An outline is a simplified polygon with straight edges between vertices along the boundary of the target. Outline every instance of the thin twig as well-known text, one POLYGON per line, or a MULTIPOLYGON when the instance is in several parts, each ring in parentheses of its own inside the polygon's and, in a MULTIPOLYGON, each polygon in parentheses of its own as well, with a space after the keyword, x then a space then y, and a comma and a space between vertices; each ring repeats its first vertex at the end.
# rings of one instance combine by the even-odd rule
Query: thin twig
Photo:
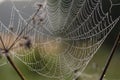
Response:
POLYGON ((0 35, 0 40, 2 44, 3 48, 3 49, 7 49, 6 48, 3 41, 1 36, 0 35))
MULTIPOLYGON (((9 48, 7 49, 6 49, 1 37, 0 38, 1 42, 3 43, 4 49, 5 54, 7 59, 15 70, 19 76, 20 76, 21 80, 25 80, 25 78, 22 74, 21 72, 14 63, 10 57, 8 53, 9 53, 9 52, 13 47, 16 43, 24 31, 30 23, 36 16, 40 9, 40 7, 33 16, 28 22, 25 27, 24 27, 20 33, 16 38, 9 48)), ((30 30, 31 30, 31 29, 30 28, 30 30)))
MULTIPOLYGON (((34 21, 34 19, 37 15, 41 8, 39 7, 33 16, 28 22, 26 26, 25 26, 17 37, 9 48, 8 50, 10 50, 15 44, 24 31, 28 26, 33 19, 34 21)), ((30 29, 31 30, 34 28, 30 29)))
POLYGON ((10 63, 11 65, 20 77, 21 79, 22 80, 26 80, 24 76, 23 76, 21 72, 14 63, 8 54, 9 53, 5 53, 7 59, 10 63))
MULTIPOLYGON (((0 35, 0 40, 4 49, 3 48, 3 53, 4 53, 7 59, 10 63, 11 65, 20 77, 22 79, 20 80, 25 80, 25 78, 22 74, 21 72, 14 63, 10 57, 9 54, 8 54, 13 47, 16 43, 18 40, 21 40, 19 39, 26 28, 28 27, 32 20, 34 20, 34 19, 37 15, 41 8, 40 6, 35 13, 31 19, 30 17, 30 19, 21 31, 20 33, 15 39, 9 48, 7 49, 5 46, 1 36, 0 35)), ((32 27, 27 33, 29 33, 29 31, 33 29, 32 27)))
POLYGON ((118 46, 120 39, 120 32, 117 37, 113 47, 110 53, 110 56, 109 56, 104 68, 99 80, 103 80, 105 73, 106 73, 111 61, 114 54, 118 46))

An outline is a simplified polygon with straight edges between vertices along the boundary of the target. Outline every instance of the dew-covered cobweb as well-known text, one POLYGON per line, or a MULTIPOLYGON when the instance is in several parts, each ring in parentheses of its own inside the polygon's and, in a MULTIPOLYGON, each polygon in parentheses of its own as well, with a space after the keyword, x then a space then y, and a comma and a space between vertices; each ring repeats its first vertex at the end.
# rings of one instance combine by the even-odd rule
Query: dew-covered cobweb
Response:
MULTIPOLYGON (((23 40, 18 40, 18 42, 13 47, 10 52, 13 55, 21 61, 33 71, 34 71, 40 75, 51 78, 59 78, 60 80, 64 80, 67 78, 71 78, 75 77, 73 74, 77 72, 80 75, 86 67, 89 62, 100 47, 102 45, 106 38, 119 20, 119 16, 116 16, 112 15, 113 8, 117 6, 112 4, 112 1, 108 0, 55 0, 42 0, 44 1, 36 0, 28 0, 27 4, 17 5, 17 3, 13 1, 11 1, 12 5, 10 22, 9 26, 4 25, 0 20, 0 35, 3 40, 5 45, 9 48, 11 44, 24 28, 23 34, 22 32, 21 38, 23 36, 28 36, 31 41, 32 45, 30 49, 26 49, 25 47, 21 47, 17 45, 20 43, 25 41, 23 40), (29 20, 34 13, 37 7, 33 4, 38 4, 40 3, 44 4, 43 5, 43 10, 42 8, 35 19, 35 21, 31 22, 28 26, 24 29, 25 26, 29 21, 29 20), (105 7, 104 8, 105 3, 109 4, 105 7), (31 9, 30 12, 26 10, 31 9), (42 22, 38 21, 42 19, 42 22)), ((1 59, 0 66, 4 65, 4 58, 0 57, 1 59)), ((3 48, 0 46, 0 50, 1 49, 3 48)), ((1 42, 0 45, 1 45, 3 44, 1 42)), ((3 56, 2 54, 1 52, 1 56, 3 56)))

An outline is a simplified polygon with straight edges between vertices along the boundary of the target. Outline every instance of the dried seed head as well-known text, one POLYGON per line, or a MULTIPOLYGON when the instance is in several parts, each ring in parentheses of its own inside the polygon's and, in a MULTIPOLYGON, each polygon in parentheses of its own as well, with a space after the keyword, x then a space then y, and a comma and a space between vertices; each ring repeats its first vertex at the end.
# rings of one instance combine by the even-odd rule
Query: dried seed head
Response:
POLYGON ((40 8, 42 8, 44 6, 40 3, 39 3, 36 5, 40 8))
POLYGON ((31 40, 27 40, 25 44, 25 48, 31 48, 32 42, 31 44, 31 40))
POLYGON ((18 44, 20 45, 18 46, 23 47, 23 44, 21 43, 18 44))
POLYGON ((26 36, 23 36, 23 40, 24 39, 26 40, 30 38, 26 36))
POLYGON ((9 30, 12 31, 13 31, 13 27, 9 27, 9 30))
POLYGON ((29 49, 29 47, 30 49, 32 45, 31 40, 29 37, 25 36, 23 36, 23 40, 24 39, 19 45, 20 47, 24 47, 29 49))
POLYGON ((35 3, 35 8, 38 9, 39 9, 43 8, 43 4, 38 2, 35 3))
POLYGON ((35 20, 35 17, 32 17, 32 20, 35 20))
POLYGON ((43 18, 40 18, 39 21, 42 22, 43 22, 43 18))
POLYGON ((38 25, 43 24, 44 19, 43 18, 39 18, 37 24, 38 25))

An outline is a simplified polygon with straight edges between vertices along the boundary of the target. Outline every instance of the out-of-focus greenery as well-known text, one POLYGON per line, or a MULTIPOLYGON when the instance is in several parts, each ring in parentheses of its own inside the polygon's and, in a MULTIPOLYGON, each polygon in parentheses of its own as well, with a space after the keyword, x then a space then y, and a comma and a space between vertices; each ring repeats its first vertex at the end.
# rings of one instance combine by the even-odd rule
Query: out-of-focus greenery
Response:
MULTIPOLYGON (((81 75, 79 80, 98 80, 102 71, 103 68, 108 55, 110 55, 107 53, 109 53, 112 46, 107 46, 103 45, 103 47, 98 51, 94 57, 90 62, 85 70, 81 75)), ((114 56, 112 60, 111 65, 110 65, 106 75, 105 77, 106 79, 104 80, 120 80, 120 67, 119 69, 120 65, 119 61, 120 57, 119 51, 118 49, 114 56)), ((43 76, 39 75, 35 72, 30 71, 26 66, 27 65, 25 65, 17 59, 14 60, 16 64, 20 69, 23 74, 26 78, 28 80, 56 80, 58 79, 53 79, 47 78, 43 76)), ((0 68, 0 80, 21 80, 14 70, 11 66, 12 65, 8 64, 6 65, 5 65, 1 67, 0 68)))
MULTIPOLYGON (((110 52, 111 47, 109 46, 105 46, 101 48, 91 61, 88 66, 84 72, 92 76, 93 74, 94 76, 97 75, 98 77, 98 79, 94 79, 97 80, 98 80, 102 72, 103 69, 107 59, 110 52)), ((114 55, 109 67, 105 76, 106 80, 120 80, 120 75, 119 77, 120 73, 120 67, 119 69, 120 65, 119 61, 120 57, 120 52, 119 54, 120 50, 117 50, 115 54, 114 55)))
MULTIPOLYGON (((85 70, 81 75, 79 79, 80 80, 98 80, 102 72, 102 70, 104 66, 108 56, 113 45, 118 32, 120 31, 117 30, 115 28, 105 41, 104 44, 98 51, 90 62, 85 70), (112 36, 112 40, 110 40, 111 38, 112 36)), ((119 69, 120 65, 119 61, 120 57, 120 49, 119 51, 120 45, 114 56, 113 57, 112 61, 105 76, 105 80, 120 80, 120 67, 119 69)), ((56 80, 58 79, 53 79, 47 78, 43 76, 39 75, 35 72, 33 72, 20 61, 17 59, 14 60, 14 61, 23 74, 26 78, 26 80, 56 80)), ((11 66, 10 64, 7 64, 1 67, 0 68, 0 80, 21 80, 14 70, 11 66)), ((38 53, 37 47, 34 52, 37 53, 38 53)), ((118 25, 115 27, 119 28, 118 25)))

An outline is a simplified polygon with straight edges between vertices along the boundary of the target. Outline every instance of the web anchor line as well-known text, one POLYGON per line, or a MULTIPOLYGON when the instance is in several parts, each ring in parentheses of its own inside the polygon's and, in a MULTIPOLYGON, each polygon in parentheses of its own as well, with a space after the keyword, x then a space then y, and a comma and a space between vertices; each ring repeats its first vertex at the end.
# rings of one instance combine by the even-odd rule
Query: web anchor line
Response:
POLYGON ((106 73, 112 59, 114 54, 115 54, 115 52, 118 47, 120 39, 120 31, 117 37, 113 47, 107 60, 104 68, 99 80, 103 80, 104 76, 106 73))

